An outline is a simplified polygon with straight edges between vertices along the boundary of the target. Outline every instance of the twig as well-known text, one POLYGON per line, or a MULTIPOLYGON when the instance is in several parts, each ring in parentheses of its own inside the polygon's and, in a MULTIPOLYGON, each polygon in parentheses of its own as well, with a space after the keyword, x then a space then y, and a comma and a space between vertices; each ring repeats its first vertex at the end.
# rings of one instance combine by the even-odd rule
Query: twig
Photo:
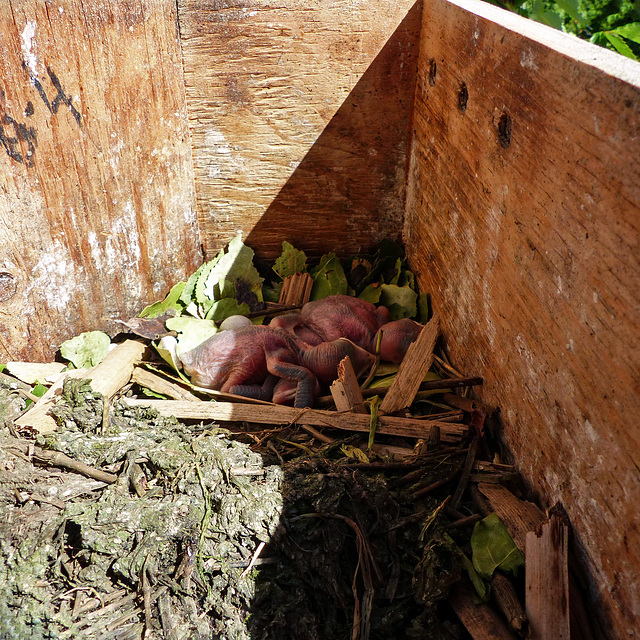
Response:
POLYGON ((71 470, 100 481, 109 484, 115 483, 118 477, 114 474, 102 471, 89 466, 81 462, 74 460, 65 454, 60 452, 46 450, 34 445, 30 443, 22 443, 18 441, 15 445, 7 447, 8 452, 15 448, 21 454, 30 457, 34 461, 39 463, 71 470))
POLYGON ((459 507, 465 489, 468 483, 470 474, 474 464, 479 445, 479 439, 476 435, 471 443, 458 485, 449 505, 455 509, 459 507))
POLYGON ((244 578, 249 572, 255 564, 259 557, 266 544, 263 540, 258 546, 255 551, 248 565, 242 573, 240 578, 244 578))

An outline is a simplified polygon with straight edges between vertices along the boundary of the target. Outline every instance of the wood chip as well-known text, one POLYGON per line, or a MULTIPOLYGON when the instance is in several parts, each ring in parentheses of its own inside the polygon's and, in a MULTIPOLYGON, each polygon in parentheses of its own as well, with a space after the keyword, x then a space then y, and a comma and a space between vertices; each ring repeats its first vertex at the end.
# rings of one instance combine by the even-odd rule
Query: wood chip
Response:
POLYGON ((22 362, 7 362, 5 370, 23 382, 32 385, 38 382, 42 384, 49 382, 53 383, 59 376, 66 365, 63 363, 54 362, 48 363, 22 362))
POLYGON ((57 428, 57 423, 48 413, 51 407, 62 390, 64 382, 67 378, 82 378, 88 373, 89 369, 77 369, 65 372, 29 410, 15 421, 15 424, 20 427, 29 427, 34 429, 41 434, 48 434, 54 432, 57 428))
POLYGON ((542 525, 537 532, 529 532, 526 537, 526 611, 529 622, 529 638, 536 640, 570 640, 569 582, 568 567, 568 528, 557 516, 551 516, 550 520, 542 525))
POLYGON ((527 533, 533 531, 547 519, 544 512, 531 502, 520 500, 502 485, 482 483, 478 487, 480 491, 488 500, 492 508, 504 523, 518 548, 521 552, 525 553, 527 533))
POLYGON ((481 602, 476 604, 472 590, 465 582, 460 582, 453 590, 450 596, 449 601, 459 618, 466 628, 473 640, 516 640, 516 635, 508 628, 506 624, 496 611, 489 605, 481 602))
POLYGON ((380 413, 389 414, 399 411, 407 407, 412 403, 419 388, 433 361, 433 350, 440 331, 439 315, 435 314, 425 326, 416 340, 409 348, 400 366, 395 379, 384 398, 380 407, 380 413))
MULTIPOLYGON (((283 425, 294 423, 366 433, 370 431, 370 419, 368 415, 307 409, 299 409, 278 405, 253 405, 224 402, 196 402, 165 400, 154 400, 123 398, 124 402, 130 406, 142 406, 154 408, 163 416, 173 416, 179 419, 212 420, 223 422, 244 422, 283 425)), ((409 419, 387 416, 381 417, 376 432, 381 434, 406 436, 415 438, 426 437, 432 424, 437 424, 440 428, 443 441, 452 441, 457 442, 467 429, 465 425, 445 422, 409 419)))
POLYGON ((280 293, 279 304, 288 305, 293 305, 300 307, 309 301, 313 284, 313 280, 309 273, 297 273, 284 278, 283 285, 280 293))
POLYGON ((141 361, 147 346, 141 342, 133 340, 126 340, 108 353, 101 363, 94 367, 86 377, 90 379, 92 389, 110 398, 125 385, 129 382, 135 365, 141 361))
POLYGON ((177 384, 150 371, 141 367, 134 367, 132 376, 132 380, 142 387, 163 395, 175 400, 196 401, 200 401, 199 398, 186 389, 177 384))
POLYGON ((347 355, 338 365, 338 377, 331 385, 330 390, 338 411, 350 411, 355 413, 366 414, 368 413, 364 403, 363 396, 358 383, 357 377, 350 359, 347 355))

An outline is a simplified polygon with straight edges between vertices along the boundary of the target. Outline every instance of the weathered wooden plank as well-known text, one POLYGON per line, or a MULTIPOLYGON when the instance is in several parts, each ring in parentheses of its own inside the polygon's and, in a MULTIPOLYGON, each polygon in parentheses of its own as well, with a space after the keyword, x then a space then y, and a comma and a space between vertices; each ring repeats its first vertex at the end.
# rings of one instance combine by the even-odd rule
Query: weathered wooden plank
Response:
POLYGON ((568 543, 569 533, 568 528, 557 516, 552 516, 549 522, 543 524, 538 532, 528 532, 526 538, 527 559, 526 572, 526 611, 530 626, 528 637, 534 640, 567 640, 571 639, 570 626, 569 575, 568 566, 568 543))
POLYGON ((197 0, 179 0, 178 5, 198 196, 198 214, 208 257, 240 230, 261 256, 278 254, 285 238, 314 255, 333 250, 343 255, 369 247, 384 237, 399 238, 401 231, 420 18, 420 4, 410 0, 374 4, 354 0, 267 0, 260 2, 225 0, 206 4, 197 0))
MULTIPOLYGON (((163 416, 174 416, 179 419, 216 420, 227 422, 250 422, 267 424, 284 425, 293 423, 367 433, 370 431, 370 416, 364 414, 306 409, 298 409, 286 406, 269 404, 251 404, 228 402, 197 402, 166 400, 128 399, 123 400, 130 406, 142 406, 154 408, 163 416)), ((444 440, 458 440, 466 431, 465 425, 431 420, 416 420, 385 416, 380 419, 375 433, 419 438, 425 436, 431 426, 436 425, 440 428, 444 440)))
POLYGON ((133 316, 147 303, 166 294, 170 286, 190 272, 201 261, 195 211, 195 193, 175 3, 168 0, 19 0, 0 0, 0 191, 0 360, 45 359, 52 355, 61 341, 88 329, 120 330, 113 319, 133 316))
POLYGON ((456 366, 485 378, 480 397, 502 408, 504 435, 522 473, 550 504, 561 501, 572 521, 579 553, 589 564, 591 603, 611 637, 623 637, 640 614, 637 581, 640 569, 640 487, 637 462, 640 452, 640 336, 637 322, 640 305, 640 167, 637 142, 640 136, 640 64, 473 0, 435 1, 425 6, 414 117, 415 138, 412 152, 405 233, 408 251, 423 290, 430 292, 443 320, 443 333, 456 366))

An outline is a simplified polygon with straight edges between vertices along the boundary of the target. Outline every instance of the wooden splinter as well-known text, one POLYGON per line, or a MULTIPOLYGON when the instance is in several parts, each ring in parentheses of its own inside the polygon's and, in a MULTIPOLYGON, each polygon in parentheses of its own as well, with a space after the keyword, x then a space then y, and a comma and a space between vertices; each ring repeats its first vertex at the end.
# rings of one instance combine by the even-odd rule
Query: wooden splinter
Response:
POLYGON ((337 411, 350 411, 355 413, 366 414, 363 396, 358 383, 357 377, 349 356, 347 356, 338 364, 338 377, 331 385, 330 390, 336 406, 337 411))
POLYGON ((551 516, 550 520, 540 526, 536 532, 528 532, 526 538, 526 612, 529 623, 529 638, 536 640, 570 640, 569 578, 568 567, 568 528, 557 516, 551 516))
POLYGON ((439 316, 435 313, 431 320, 425 325, 417 339, 409 348, 400 366, 396 377, 381 403, 380 413, 389 414, 397 412, 407 407, 412 403, 419 388, 433 361, 433 350, 440 331, 439 316))

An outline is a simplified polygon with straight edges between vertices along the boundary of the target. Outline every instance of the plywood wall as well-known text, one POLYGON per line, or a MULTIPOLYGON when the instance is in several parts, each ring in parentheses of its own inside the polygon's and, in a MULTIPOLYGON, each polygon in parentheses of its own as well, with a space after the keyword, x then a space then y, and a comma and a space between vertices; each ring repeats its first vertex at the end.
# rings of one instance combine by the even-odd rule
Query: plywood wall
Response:
POLYGON ((179 0, 178 5, 198 196, 198 214, 208 257, 238 232, 263 256, 279 255, 284 238, 315 255, 330 251, 345 255, 371 246, 384 237, 399 238, 401 231, 421 7, 415 0, 370 3, 357 0, 249 0, 206 3, 195 0, 179 0))
POLYGON ((0 361, 51 358, 60 342, 89 328, 117 331, 116 319, 127 319, 149 302, 163 296, 171 285, 189 274, 201 260, 195 205, 195 193, 175 3, 170 0, 0 0, 0 307, 0 361))
POLYGON ((431 291, 453 359, 467 374, 484 376, 483 399, 501 407, 504 437, 520 470, 549 506, 558 501, 568 512, 587 573, 590 599, 608 638, 630 638, 640 617, 640 474, 637 466, 640 455, 640 162, 640 64, 472 0, 453 3, 435 0, 425 6, 414 117, 414 135, 405 230, 408 250, 423 289, 431 291))

